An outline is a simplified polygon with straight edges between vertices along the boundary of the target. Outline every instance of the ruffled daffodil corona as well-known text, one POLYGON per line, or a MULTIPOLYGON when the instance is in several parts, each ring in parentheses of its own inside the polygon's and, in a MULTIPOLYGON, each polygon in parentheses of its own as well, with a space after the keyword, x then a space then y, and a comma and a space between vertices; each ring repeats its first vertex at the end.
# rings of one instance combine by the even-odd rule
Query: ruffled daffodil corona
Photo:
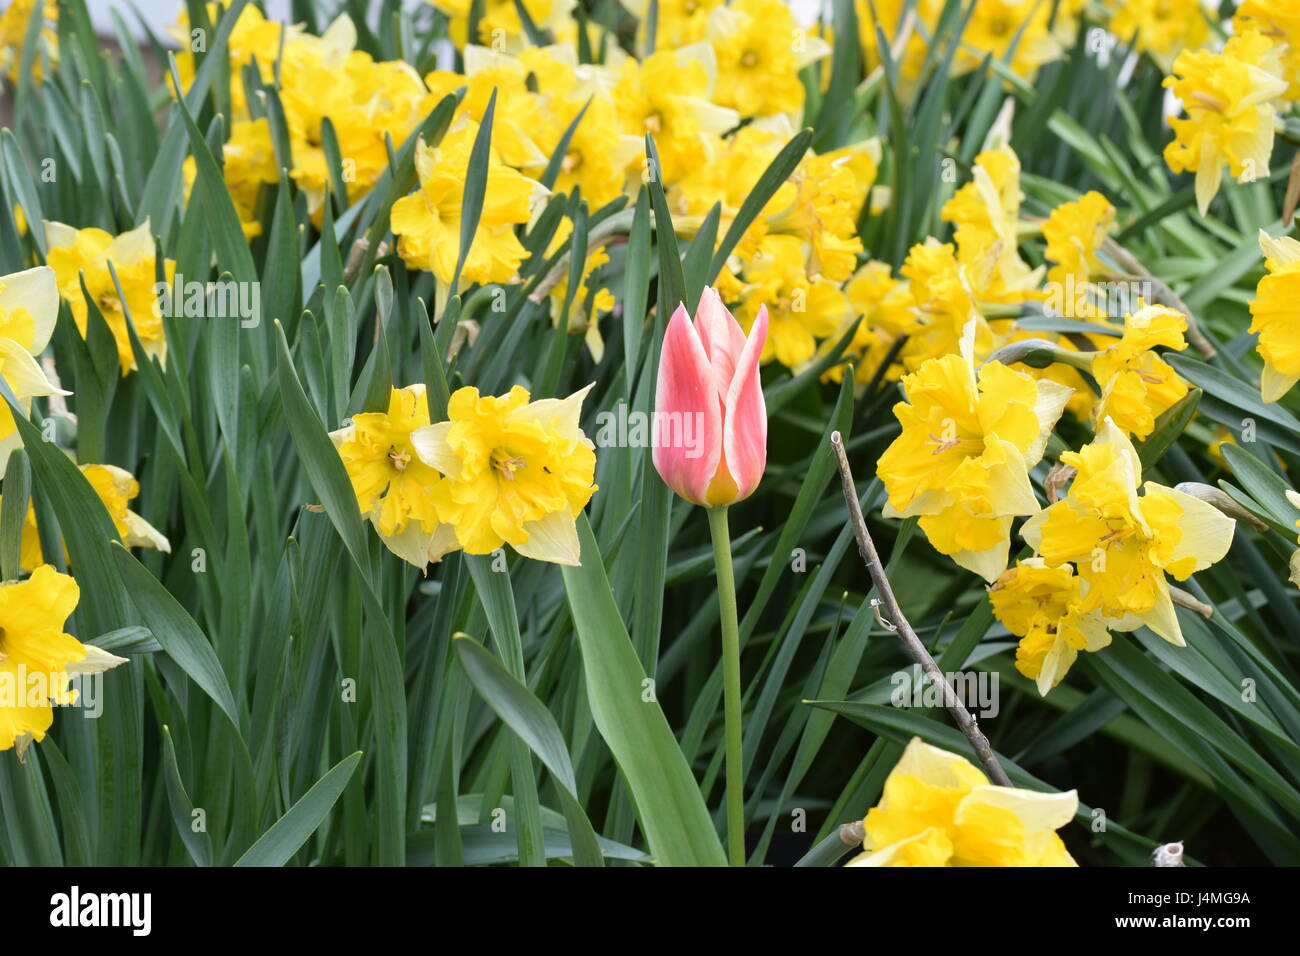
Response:
POLYGON ((1106 419, 1094 440, 1077 452, 1063 453, 1061 461, 1077 470, 1067 495, 1027 521, 1021 534, 1051 568, 1073 563, 1081 580, 1078 610, 1100 612, 1111 630, 1130 631, 1144 625, 1176 646, 1185 643, 1172 600, 1167 574, 1180 581, 1222 559, 1231 545, 1236 522, 1202 500, 1154 482, 1141 483, 1142 465, 1130 440, 1111 419, 1106 419))
POLYGON ((415 429, 410 435, 410 446, 424 466, 443 477, 427 489, 443 527, 435 542, 434 559, 457 547, 476 555, 490 554, 508 543, 520 555, 542 561, 577 567, 582 562, 575 520, 597 489, 594 480, 595 462, 594 445, 579 427, 582 405, 591 385, 563 399, 530 400, 530 392, 517 385, 504 397, 483 396, 473 387, 460 388, 450 397, 447 421, 415 429))
POLYGON ((996 618, 1013 634, 1021 638, 1016 653, 1015 667, 1023 675, 1034 680, 1041 695, 1045 695, 1063 679, 1081 651, 1096 652, 1110 643, 1111 637, 1100 612, 1082 610, 1080 581, 1070 565, 1049 568, 1041 558, 1029 558, 1003 573, 988 591, 996 618))
POLYGON ((1056 831, 1072 821, 1078 810, 1077 792, 1049 793, 991 785, 984 774, 967 760, 913 738, 886 780, 880 801, 864 818, 864 852, 848 862, 848 866, 889 867, 1048 867, 1077 865, 1056 831))
POLYGON ((1188 319, 1182 312, 1163 306, 1145 306, 1125 317, 1124 333, 1117 343, 1095 354, 1092 360, 1092 371, 1103 392, 1094 409, 1094 425, 1108 418, 1127 433, 1140 440, 1147 438, 1154 428, 1156 419, 1186 395, 1189 388, 1178 374, 1155 350, 1157 346, 1179 351, 1188 347, 1184 335, 1188 319))
POLYGON ((970 323, 961 340, 959 353, 928 361, 902 381, 907 400, 893 407, 903 431, 879 459, 877 471, 887 490, 886 517, 920 516, 920 526, 936 549, 991 583, 1007 567, 1012 517, 1036 514, 1040 508, 1027 473, 1043 456, 1048 437, 1073 390, 991 361, 977 370, 974 358, 974 323, 970 323))
POLYGON ((77 702, 77 692, 68 686, 76 675, 98 673, 126 662, 125 658, 118 657, 91 645, 85 645, 64 631, 66 621, 78 603, 80 590, 73 578, 42 564, 25 580, 0 583, 0 750, 16 748, 20 756, 31 741, 41 741, 53 722, 52 704, 69 705, 77 702))

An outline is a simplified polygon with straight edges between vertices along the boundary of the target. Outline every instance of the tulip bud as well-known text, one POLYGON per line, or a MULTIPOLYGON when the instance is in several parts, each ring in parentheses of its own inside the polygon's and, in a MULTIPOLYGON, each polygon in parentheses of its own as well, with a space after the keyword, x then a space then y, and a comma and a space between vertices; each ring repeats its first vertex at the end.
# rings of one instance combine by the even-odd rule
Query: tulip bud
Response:
POLYGON ((768 320, 766 308, 762 306, 747 338, 713 287, 704 289, 693 324, 683 305, 678 307, 668 324, 661 354, 655 404, 653 461, 661 477, 678 495, 695 504, 710 507, 729 505, 748 497, 756 488, 766 464, 767 417, 759 372, 759 361, 767 334, 768 320))

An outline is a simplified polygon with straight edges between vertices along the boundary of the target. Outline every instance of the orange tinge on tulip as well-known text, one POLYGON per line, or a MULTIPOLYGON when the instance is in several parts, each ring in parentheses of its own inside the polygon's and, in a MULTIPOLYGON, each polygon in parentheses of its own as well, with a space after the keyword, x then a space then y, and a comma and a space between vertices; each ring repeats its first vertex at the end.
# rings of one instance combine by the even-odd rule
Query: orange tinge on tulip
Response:
POLYGON ((747 338, 715 289, 709 287, 704 289, 693 323, 681 304, 671 317, 664 338, 658 375, 654 422, 653 462, 664 482, 680 496, 697 505, 709 507, 726 506, 745 499, 755 490, 764 472, 766 461, 767 418, 758 365, 768 330, 767 308, 761 307, 747 338))

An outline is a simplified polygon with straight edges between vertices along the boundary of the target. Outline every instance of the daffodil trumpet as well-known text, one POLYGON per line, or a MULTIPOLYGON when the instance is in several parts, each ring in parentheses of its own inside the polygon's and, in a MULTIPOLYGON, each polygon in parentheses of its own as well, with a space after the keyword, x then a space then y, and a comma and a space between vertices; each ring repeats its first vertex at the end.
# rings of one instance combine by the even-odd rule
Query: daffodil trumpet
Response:
POLYGON ((741 704, 739 626, 727 513, 728 506, 751 495, 765 470, 767 419, 758 367, 767 335, 767 309, 761 306, 747 337, 714 288, 704 289, 693 323, 682 305, 673 314, 665 334, 657 381, 653 461, 664 482, 682 498, 707 508, 717 576, 723 656, 726 769, 726 810, 729 862, 734 866, 744 866, 743 738, 741 704), (695 441, 684 442, 683 422, 696 422, 695 441))

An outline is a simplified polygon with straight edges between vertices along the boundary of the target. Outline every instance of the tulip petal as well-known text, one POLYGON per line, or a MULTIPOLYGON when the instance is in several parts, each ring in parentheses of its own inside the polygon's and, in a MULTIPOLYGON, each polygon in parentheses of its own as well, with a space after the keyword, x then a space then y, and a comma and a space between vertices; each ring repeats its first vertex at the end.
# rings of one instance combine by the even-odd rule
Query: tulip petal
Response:
POLYGON ((710 483, 717 470, 722 452, 722 414, 710 363, 698 336, 686 315, 684 307, 679 306, 670 319, 665 335, 658 374, 652 448, 654 465, 666 484, 682 497, 696 504, 704 504, 710 483))
POLYGON ((746 337, 739 324, 726 308, 716 290, 707 286, 703 291, 695 316, 695 328, 715 373, 720 401, 725 401, 746 343, 746 337))
POLYGON ((743 500, 755 490, 765 470, 767 439, 767 416, 759 369, 760 360, 768 329, 768 318, 765 306, 761 306, 737 365, 736 371, 727 393, 723 440, 726 464, 738 489, 738 500, 743 500))

